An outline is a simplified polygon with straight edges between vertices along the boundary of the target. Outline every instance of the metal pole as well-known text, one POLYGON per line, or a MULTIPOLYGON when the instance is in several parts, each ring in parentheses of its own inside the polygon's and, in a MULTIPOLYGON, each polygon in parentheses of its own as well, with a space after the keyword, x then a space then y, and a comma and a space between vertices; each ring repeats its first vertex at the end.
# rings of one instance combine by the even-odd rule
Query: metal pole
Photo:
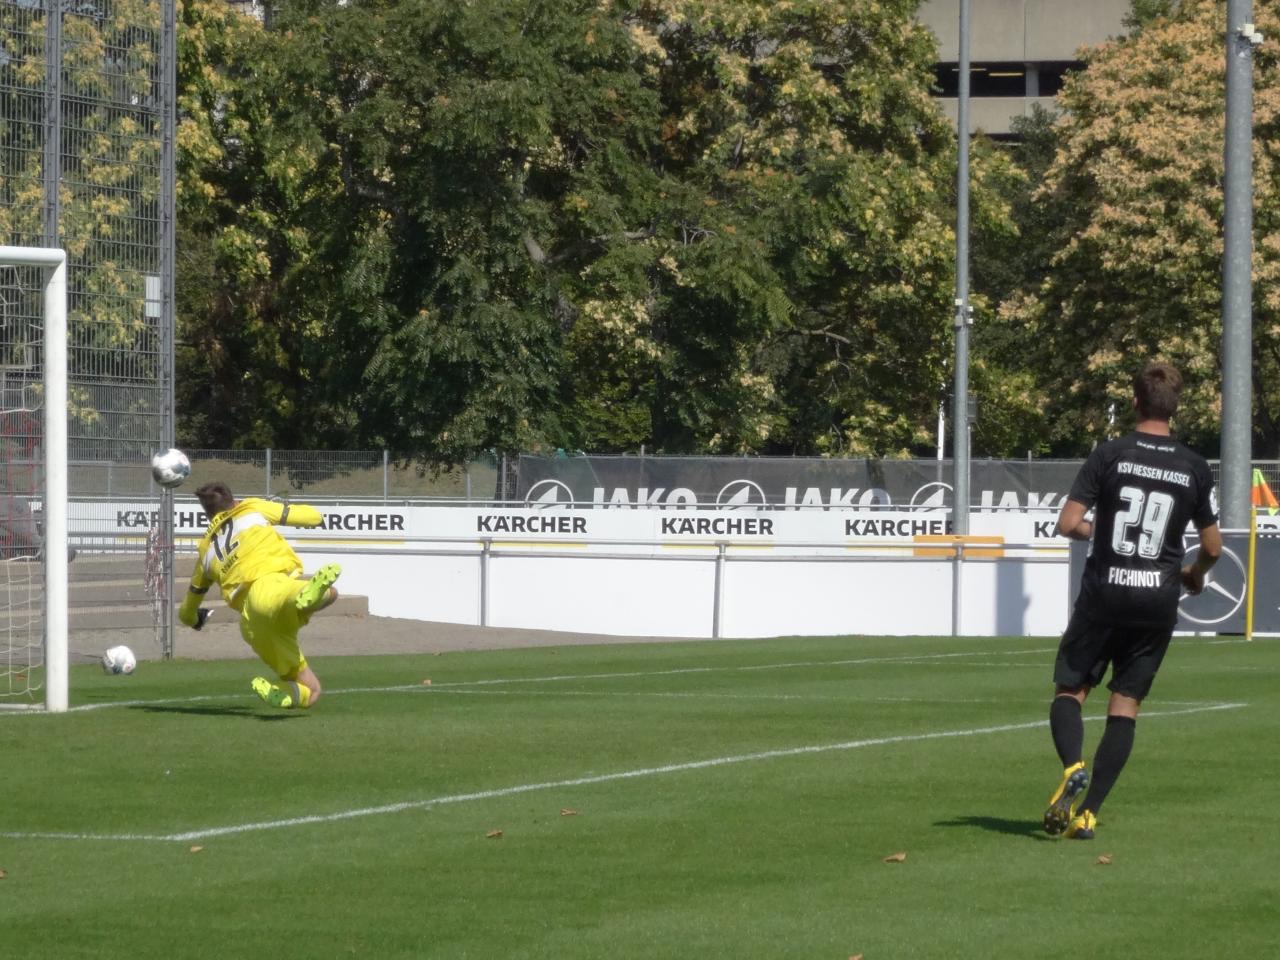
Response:
POLYGON ((972 317, 968 302, 969 294, 969 110, 970 86, 970 0, 961 0, 959 34, 959 83, 957 125, 958 147, 956 254, 955 341, 954 395, 952 417, 954 471, 953 533, 964 536, 969 530, 969 469, 968 381, 969 351, 968 338, 972 317))
POLYGON ((937 448, 936 459, 941 462, 944 458, 945 448, 945 429, 946 425, 945 410, 945 405, 941 400, 938 405, 937 436, 937 448))
POLYGON ((960 628, 962 616, 962 608, 963 546, 961 541, 957 540, 953 544, 952 572, 953 576, 952 591, 951 636, 955 637, 960 636, 960 628))
POLYGON ((46 83, 43 170, 44 209, 43 230, 43 246, 50 248, 58 248, 60 216, 61 141, 62 57, 62 4, 48 3, 46 8, 46 83))
POLYGON ((1226 86, 1223 291, 1221 489, 1222 526, 1240 529, 1249 524, 1252 412, 1252 171, 1253 49, 1262 39, 1252 26, 1252 0, 1228 0, 1226 42, 1226 86))
POLYGON ((712 638, 717 639, 721 637, 722 621, 722 611, 724 570, 726 558, 726 544, 719 542, 715 565, 713 600, 713 611, 712 638))
POLYGON ((57 256, 51 271, 45 270, 44 311, 45 329, 44 352, 46 388, 44 419, 46 462, 43 503, 46 620, 45 629, 46 709, 50 712, 65 712, 68 708, 68 553, 67 549, 68 519, 68 422, 66 412, 67 390, 67 264, 62 251, 49 251, 57 256))
POLYGON ((266 480, 265 484, 266 496, 271 497, 272 479, 272 448, 265 448, 265 474, 266 480))
POLYGON ((385 448, 382 452, 383 488, 383 499, 385 503, 389 498, 389 451, 385 448))
POLYGON ((479 626, 488 626, 489 612, 489 597, 490 561, 492 546, 492 541, 487 539, 482 542, 482 551, 480 557, 480 597, 479 626))
MULTIPOLYGON (((163 0, 161 70, 163 89, 161 188, 161 332, 163 351, 164 447, 176 447, 176 363, 175 352, 176 330, 176 136, 177 37, 175 0, 163 0)), ((175 564, 174 491, 165 489, 161 495, 161 533, 163 540, 164 579, 161 648, 163 658, 170 659, 174 655, 176 643, 176 613, 174 601, 177 578, 175 564)))

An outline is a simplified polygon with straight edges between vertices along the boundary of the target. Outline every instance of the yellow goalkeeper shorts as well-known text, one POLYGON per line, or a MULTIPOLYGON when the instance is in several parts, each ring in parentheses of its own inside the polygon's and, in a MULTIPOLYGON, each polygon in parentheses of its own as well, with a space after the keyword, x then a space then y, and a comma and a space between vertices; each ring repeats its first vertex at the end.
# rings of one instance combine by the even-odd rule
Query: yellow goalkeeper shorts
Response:
POLYGON ((282 573, 272 573, 260 577, 250 585, 241 611, 240 622, 242 636, 263 661, 283 680, 293 680, 308 664, 298 645, 298 630, 306 621, 299 614, 294 601, 307 582, 282 573))

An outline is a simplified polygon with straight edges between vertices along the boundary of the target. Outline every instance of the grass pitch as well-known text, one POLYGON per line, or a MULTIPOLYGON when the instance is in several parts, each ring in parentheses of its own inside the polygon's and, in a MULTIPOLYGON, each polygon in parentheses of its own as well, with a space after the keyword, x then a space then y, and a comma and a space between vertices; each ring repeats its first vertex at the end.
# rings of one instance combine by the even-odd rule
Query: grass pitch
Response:
MULTIPOLYGON (((1280 713, 1276 642, 1176 641, 1139 724, 1134 756, 1104 809, 1094 842, 1051 840, 1039 820, 1060 772, 1045 723, 1054 642, 1046 639, 835 638, 556 648, 431 656, 328 659, 315 664, 329 691, 313 713, 273 712, 249 693, 250 662, 145 663, 128 679, 74 667, 70 716, 0 716, 0 953, 7 957, 735 958, 979 958, 1279 956, 1276 792, 1280 713)), ((1086 708, 1088 753, 1101 733, 1102 692, 1086 708)))

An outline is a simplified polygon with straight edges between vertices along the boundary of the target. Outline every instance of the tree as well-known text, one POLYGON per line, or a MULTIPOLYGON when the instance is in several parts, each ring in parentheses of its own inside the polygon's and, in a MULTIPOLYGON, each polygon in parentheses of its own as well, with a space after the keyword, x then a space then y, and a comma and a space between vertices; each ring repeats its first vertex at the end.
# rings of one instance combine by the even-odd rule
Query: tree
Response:
POLYGON ((1028 364, 1028 342, 1024 329, 1000 322, 998 311, 1000 304, 1020 291, 1031 278, 1043 277, 1044 265, 1052 254, 1056 230, 1067 215, 1060 204, 1040 195, 1040 188, 1056 154, 1058 143, 1055 128, 1059 113, 1035 105, 1030 116, 1015 119, 1011 127, 1018 140, 1008 145, 998 145, 981 137, 974 141, 974 156, 987 160, 989 188, 1008 213, 1006 218, 977 219, 972 246, 972 297, 975 313, 972 341, 971 383, 979 401, 979 413, 973 428, 973 453, 999 457, 1020 456, 1025 452, 1043 454, 1051 448, 1044 431, 1043 410, 1049 398, 1034 365, 1028 364))
MULTIPOLYGON (((896 455, 928 444, 945 375, 953 251, 951 220, 953 137, 928 94, 935 53, 931 36, 912 19, 915 3, 670 0, 626 7, 646 84, 660 96, 661 123, 622 220, 642 242, 606 245, 576 285, 584 307, 570 344, 572 356, 600 374, 576 393, 573 410, 589 409, 603 384, 660 450, 896 455)), ((618 210, 583 195, 584 234, 610 232, 603 219, 618 210)))
MULTIPOLYGON (((147 279, 158 275, 162 133, 158 94, 160 50, 160 7, 154 0, 121 0, 105 6, 60 6, 62 48, 47 50, 46 24, 52 4, 0 4, 0 143, 4 144, 3 200, 0 204, 0 240, 21 245, 44 245, 48 227, 68 256, 68 417, 73 456, 132 457, 159 439, 160 412, 155 389, 163 373, 157 320, 146 311, 147 279), (52 56, 61 75, 57 153, 58 223, 46 224, 45 180, 56 172, 46 165, 48 66, 52 56)), ((6 334, 4 363, 13 364, 18 379, 31 375, 38 360, 36 343, 20 325, 6 334)), ((5 295, 21 296, 15 283, 5 295)))
MULTIPOLYGON (((1071 77, 1061 97, 1066 112, 1058 128, 1059 148, 1037 197, 1062 213, 1042 275, 1000 307, 1005 330, 1025 345, 1028 367, 1040 371, 1054 450, 1083 454, 1091 443, 1121 430, 1129 420, 1130 376, 1142 361, 1159 356, 1179 365, 1189 380, 1176 426, 1182 435, 1209 453, 1216 449, 1220 415, 1220 381, 1224 53, 1221 5, 1204 0, 1185 0, 1173 16, 1150 19, 1134 36, 1106 44, 1091 55, 1086 70, 1071 77)), ((1280 160, 1271 146, 1280 141, 1280 71, 1274 51, 1264 45, 1255 56, 1254 350, 1255 434, 1258 449, 1280 456, 1280 206, 1280 160)), ((1259 6, 1255 16, 1263 33, 1277 36, 1280 20, 1274 7, 1259 6)))
MULTIPOLYGON (((384 444, 423 457, 455 461, 486 447, 632 449, 643 443, 666 451, 894 454, 928 446, 950 346, 954 138, 928 94, 935 49, 910 0, 770 3, 765 0, 492 0, 341 4, 328 0, 299 0, 280 9, 269 30, 226 40, 227 18, 205 10, 203 55, 192 44, 191 155, 191 240, 183 249, 213 268, 187 288, 203 315, 185 328, 197 379, 192 408, 218 411, 198 428, 233 443, 384 444)), ((991 225, 1008 218, 984 182, 995 161, 976 164, 978 218, 991 225)))

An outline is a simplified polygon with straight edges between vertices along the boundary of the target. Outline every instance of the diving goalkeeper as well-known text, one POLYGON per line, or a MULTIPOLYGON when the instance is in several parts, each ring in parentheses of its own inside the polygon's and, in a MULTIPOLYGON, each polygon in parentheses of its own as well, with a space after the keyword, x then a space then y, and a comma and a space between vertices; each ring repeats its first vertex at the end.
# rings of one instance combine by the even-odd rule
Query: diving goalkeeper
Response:
POLYGON ((339 564, 325 564, 309 579, 303 578, 301 561, 274 525, 314 527, 321 523, 321 515, 314 507, 298 504, 284 504, 253 497, 236 500, 227 484, 216 480, 201 486, 195 492, 210 522, 198 546, 198 557, 188 592, 178 611, 179 621, 199 631, 210 613, 200 605, 201 599, 216 582, 227 605, 239 613, 242 638, 277 675, 281 683, 273 683, 264 677, 254 677, 251 687, 265 702, 280 708, 305 708, 314 704, 321 694, 321 685, 298 646, 298 629, 308 623, 312 614, 332 604, 339 594, 332 585, 342 572, 339 564))

